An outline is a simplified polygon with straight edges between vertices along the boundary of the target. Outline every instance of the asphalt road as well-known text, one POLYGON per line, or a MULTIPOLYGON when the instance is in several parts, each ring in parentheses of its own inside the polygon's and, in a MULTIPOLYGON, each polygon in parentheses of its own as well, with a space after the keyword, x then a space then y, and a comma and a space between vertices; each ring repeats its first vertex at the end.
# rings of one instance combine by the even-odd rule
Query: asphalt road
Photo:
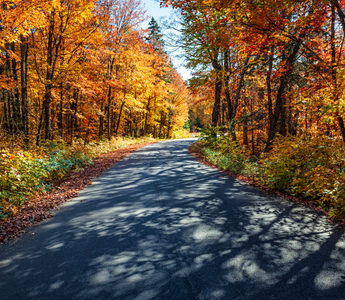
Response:
POLYGON ((345 245, 344 231, 329 222, 321 215, 300 205, 268 195, 256 188, 250 187, 196 161, 186 150, 192 139, 162 142, 148 146, 132 154, 102 175, 77 198, 67 204, 51 219, 32 229, 20 239, 0 246, 0 300, 43 299, 142 300, 159 299, 163 300, 178 299, 194 300, 273 299, 344 299, 345 245))

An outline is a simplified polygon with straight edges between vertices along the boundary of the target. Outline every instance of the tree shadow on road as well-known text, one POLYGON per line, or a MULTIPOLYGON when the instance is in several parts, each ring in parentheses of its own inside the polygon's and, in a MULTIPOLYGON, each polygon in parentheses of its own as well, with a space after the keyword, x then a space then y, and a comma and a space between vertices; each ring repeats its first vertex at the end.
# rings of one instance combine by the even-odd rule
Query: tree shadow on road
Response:
POLYGON ((253 187, 247 186, 197 162, 186 151, 189 141, 176 141, 151 145, 133 154, 100 177, 76 199, 64 208, 53 218, 18 241, 3 245, 0 249, 0 299, 136 299, 208 299, 344 299, 344 284, 341 280, 345 270, 345 242, 343 230, 327 222, 323 216, 299 205, 266 194, 253 187))

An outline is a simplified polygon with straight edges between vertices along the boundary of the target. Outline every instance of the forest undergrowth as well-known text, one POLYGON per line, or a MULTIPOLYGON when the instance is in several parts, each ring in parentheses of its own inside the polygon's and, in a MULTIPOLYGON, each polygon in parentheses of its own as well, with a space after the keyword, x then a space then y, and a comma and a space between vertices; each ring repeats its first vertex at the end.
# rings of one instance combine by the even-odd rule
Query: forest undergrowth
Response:
POLYGON ((81 190, 91 183, 92 179, 98 177, 104 171, 131 153, 149 144, 159 141, 151 137, 138 138, 118 137, 110 141, 102 141, 86 144, 77 141, 72 145, 61 142, 49 142, 41 146, 28 150, 18 147, 1 149, 0 154, 1 158, 0 165, 0 244, 21 235, 26 227, 32 226, 53 215, 51 210, 57 208, 66 201, 77 196, 81 190))
POLYGON ((191 145, 190 149, 200 160, 227 172, 241 180, 287 197, 292 200, 302 202, 306 205, 324 211, 332 220, 344 223, 345 215, 345 167, 344 148, 342 140, 323 136, 311 137, 296 137, 292 136, 280 137, 276 140, 270 152, 254 156, 244 147, 235 142, 228 136, 220 132, 219 136, 212 134, 214 129, 204 131, 200 141, 191 145))

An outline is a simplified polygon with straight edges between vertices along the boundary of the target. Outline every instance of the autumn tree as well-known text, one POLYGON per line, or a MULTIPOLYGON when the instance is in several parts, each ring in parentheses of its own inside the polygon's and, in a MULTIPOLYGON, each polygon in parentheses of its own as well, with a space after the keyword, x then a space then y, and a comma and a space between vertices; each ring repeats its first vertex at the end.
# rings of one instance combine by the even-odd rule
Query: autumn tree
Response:
POLYGON ((181 83, 164 48, 162 36, 157 30, 159 24, 152 22, 148 31, 139 27, 146 17, 144 8, 139 0, 126 1, 118 0, 107 1, 79 0, 55 1, 18 1, 4 2, 1 8, 2 26, 0 33, 2 37, 0 64, 1 85, 0 128, 14 139, 20 139, 22 132, 27 146, 35 139, 38 145, 42 137, 46 140, 63 140, 72 144, 76 138, 82 138, 86 143, 95 138, 102 138, 105 132, 108 139, 115 135, 124 134, 134 136, 152 135, 164 137, 170 136, 172 132, 186 116, 184 102, 188 94, 181 83), (180 83, 175 86, 173 78, 180 83), (178 111, 179 117, 174 113, 178 111))

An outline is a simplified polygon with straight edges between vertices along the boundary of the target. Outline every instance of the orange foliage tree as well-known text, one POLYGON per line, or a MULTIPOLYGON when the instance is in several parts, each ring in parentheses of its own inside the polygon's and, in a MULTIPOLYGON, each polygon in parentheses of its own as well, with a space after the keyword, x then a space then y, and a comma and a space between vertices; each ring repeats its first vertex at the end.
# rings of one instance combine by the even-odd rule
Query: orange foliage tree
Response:
MULTIPOLYGON (((321 134, 335 137, 340 136, 345 141, 343 89, 343 44, 345 23, 344 18, 344 3, 338 0, 326 1, 322 0, 314 1, 251 1, 191 0, 162 1, 162 5, 171 5, 181 12, 181 23, 186 52, 191 67, 199 64, 198 77, 213 82, 214 98, 207 100, 213 104, 212 119, 213 125, 220 125, 221 115, 226 115, 229 129, 236 139, 235 133, 242 136, 242 143, 248 144, 249 133, 251 137, 252 151, 269 151, 277 133, 281 135, 310 135, 321 134)), ((198 85, 197 77, 190 82, 198 85)))
POLYGON ((102 1, 88 0, 42 0, 18 1, 2 1, 0 12, 2 23, 1 33, 0 76, 1 87, 0 100, 0 129, 5 136, 11 136, 12 140, 23 136, 27 145, 34 141, 61 139, 72 144, 76 138, 81 138, 87 143, 92 139, 105 137, 111 140, 111 136, 122 134, 136 136, 150 135, 162 137, 170 137, 173 131, 184 124, 187 118, 188 108, 186 104, 189 96, 187 88, 170 63, 170 59, 162 47, 158 47, 150 36, 152 32, 140 28, 140 24, 147 18, 144 7, 139 0, 106 0, 102 1))

